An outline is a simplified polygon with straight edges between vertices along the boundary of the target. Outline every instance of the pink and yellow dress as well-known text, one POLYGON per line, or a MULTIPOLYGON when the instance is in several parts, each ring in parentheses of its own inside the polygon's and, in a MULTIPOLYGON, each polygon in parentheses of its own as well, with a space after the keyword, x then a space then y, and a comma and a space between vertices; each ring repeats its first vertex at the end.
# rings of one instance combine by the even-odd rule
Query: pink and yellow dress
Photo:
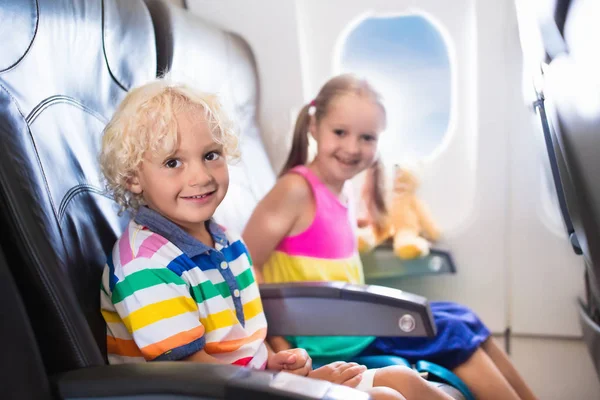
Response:
MULTIPOLYGON (((302 175, 311 187, 316 207, 315 216, 311 225, 303 233, 283 239, 263 268, 265 282, 274 283, 309 281, 340 281, 358 284, 364 283, 363 271, 357 248, 357 241, 354 223, 351 218, 349 209, 305 166, 294 167, 290 172, 302 175)), ((336 360, 350 361, 356 357, 375 355, 393 355, 405 358, 412 364, 420 360, 426 360, 452 369, 465 362, 490 335, 489 330, 472 310, 462 305, 451 302, 429 302, 437 329, 437 335, 433 337, 312 337, 299 336, 287 338, 294 347, 304 348, 318 364, 336 360)), ((361 320, 361 315, 356 315, 357 320, 361 320)))
MULTIPOLYGON (((302 175, 311 187, 315 202, 315 216, 311 225, 303 232, 297 235, 284 238, 280 243, 263 268, 265 282, 274 283, 306 281, 340 281, 354 283, 364 283, 363 270, 357 248, 357 241, 347 207, 306 166, 297 166, 289 172, 302 175)), ((298 336, 286 338, 296 347, 303 348, 314 358, 321 357, 339 359, 349 359, 361 353, 374 339, 373 337, 310 337, 298 336)))

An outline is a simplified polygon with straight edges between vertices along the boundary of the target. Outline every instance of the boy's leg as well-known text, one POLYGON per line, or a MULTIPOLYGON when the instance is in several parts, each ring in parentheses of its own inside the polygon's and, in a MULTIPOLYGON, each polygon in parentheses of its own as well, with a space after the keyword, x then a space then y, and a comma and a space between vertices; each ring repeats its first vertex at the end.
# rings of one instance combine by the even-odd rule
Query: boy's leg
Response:
POLYGON ((396 391, 390 388, 384 387, 373 387, 372 389, 364 390, 369 394, 373 400, 406 400, 406 398, 396 391))
POLYGON ((481 347, 486 353, 509 383, 523 400, 536 400, 537 398, 532 391, 527 385, 516 369, 506 353, 499 347, 494 339, 491 337, 483 343, 481 347))
POLYGON ((404 366, 391 366, 378 369, 375 374, 373 384, 374 387, 381 386, 387 387, 397 391, 408 400, 452 400, 452 398, 437 388, 432 386, 417 373, 413 370, 404 366))
POLYGON ((468 360, 454 369, 453 372, 469 387, 476 399, 489 400, 519 400, 520 398, 516 391, 507 380, 488 355, 482 348, 478 348, 468 360))

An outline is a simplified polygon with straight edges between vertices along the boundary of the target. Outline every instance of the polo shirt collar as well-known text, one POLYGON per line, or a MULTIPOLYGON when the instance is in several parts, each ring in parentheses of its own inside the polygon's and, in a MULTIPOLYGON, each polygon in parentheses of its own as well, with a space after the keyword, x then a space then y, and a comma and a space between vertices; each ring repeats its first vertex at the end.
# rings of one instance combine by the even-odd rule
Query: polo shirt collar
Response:
MULTIPOLYGON (((206 253, 213 249, 192 236, 176 224, 157 212, 145 206, 141 206, 137 211, 134 217, 135 222, 148 228, 152 231, 162 236, 171 242, 185 253, 191 258, 203 253, 206 253)), ((212 219, 206 223, 208 231, 215 243, 224 247, 227 246, 227 240, 224 230, 212 219)))

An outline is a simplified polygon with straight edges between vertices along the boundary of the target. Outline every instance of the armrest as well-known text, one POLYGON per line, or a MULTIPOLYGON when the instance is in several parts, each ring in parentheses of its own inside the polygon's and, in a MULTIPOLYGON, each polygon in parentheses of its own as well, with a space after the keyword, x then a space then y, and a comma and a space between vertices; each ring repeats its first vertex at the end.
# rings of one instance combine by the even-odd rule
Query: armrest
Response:
POLYGON ((392 336, 431 337, 436 335, 435 325, 427 299, 413 294, 390 288, 372 285, 356 285, 339 282, 298 282, 282 284, 261 284, 260 289, 264 309, 268 322, 269 335, 304 335, 311 336, 328 335, 351 336, 392 336))
POLYGON ((128 398, 160 400, 178 398, 187 400, 196 399, 251 399, 311 400, 315 399, 336 400, 348 399, 365 400, 370 398, 366 393, 327 382, 297 376, 287 373, 278 373, 266 371, 260 371, 229 365, 217 365, 178 361, 180 362, 159 362, 92 367, 60 374, 53 379, 53 386, 60 399, 119 399, 128 398))

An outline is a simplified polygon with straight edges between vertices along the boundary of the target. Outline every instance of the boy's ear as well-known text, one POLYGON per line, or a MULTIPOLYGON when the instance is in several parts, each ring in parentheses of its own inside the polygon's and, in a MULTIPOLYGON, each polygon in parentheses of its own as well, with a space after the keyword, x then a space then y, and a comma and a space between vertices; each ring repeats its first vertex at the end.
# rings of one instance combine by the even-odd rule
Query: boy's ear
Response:
POLYGON ((133 176, 127 179, 127 187, 130 192, 136 194, 141 194, 143 190, 138 177, 136 175, 133 176))

